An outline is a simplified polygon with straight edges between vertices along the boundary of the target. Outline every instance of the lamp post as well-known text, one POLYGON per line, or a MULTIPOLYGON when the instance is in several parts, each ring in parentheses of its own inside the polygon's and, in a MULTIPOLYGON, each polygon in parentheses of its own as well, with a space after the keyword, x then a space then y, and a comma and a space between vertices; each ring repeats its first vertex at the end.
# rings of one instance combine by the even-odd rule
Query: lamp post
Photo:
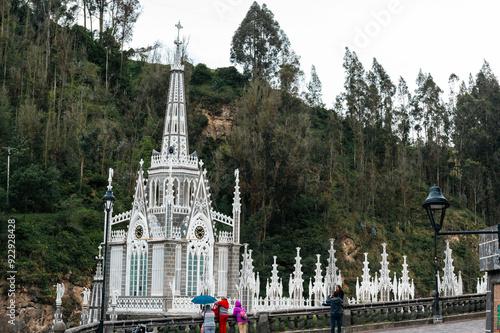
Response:
POLYGON ((442 195, 439 187, 435 185, 430 189, 429 197, 423 202, 422 206, 426 211, 432 226, 434 230, 434 252, 435 274, 435 306, 434 323, 442 323, 442 317, 439 310, 439 299, 438 280, 437 257, 437 236, 443 225, 446 210, 450 205, 447 199, 442 195))
POLYGON ((106 277, 107 250, 108 240, 108 229, 110 216, 110 212, 112 208, 115 197, 114 198, 111 188, 110 184, 107 191, 105 195, 102 199, 104 201, 106 214, 105 233, 104 261, 103 264, 103 281, 101 299, 101 308, 99 328, 99 333, 104 333, 103 327, 105 312, 105 299, 106 277))
MULTIPOLYGON (((471 234, 497 234, 498 239, 500 239, 500 224, 497 224, 496 230, 466 231, 454 231, 440 232, 443 226, 444 219, 446 210, 450 205, 449 201, 442 195, 439 187, 435 185, 430 189, 428 198, 423 202, 422 206, 426 211, 434 231, 434 246, 435 276, 436 288, 435 311, 433 323, 442 323, 442 317, 439 311, 439 297, 438 284, 437 261, 437 249, 436 242, 437 236, 446 235, 471 234)), ((500 252, 500 242, 499 240, 499 254, 500 252)))
POLYGON ((7 172, 7 186, 6 190, 7 190, 6 201, 7 207, 9 204, 9 184, 10 166, 10 159, 11 151, 15 149, 16 148, 10 147, 1 147, 7 150, 8 154, 7 172))

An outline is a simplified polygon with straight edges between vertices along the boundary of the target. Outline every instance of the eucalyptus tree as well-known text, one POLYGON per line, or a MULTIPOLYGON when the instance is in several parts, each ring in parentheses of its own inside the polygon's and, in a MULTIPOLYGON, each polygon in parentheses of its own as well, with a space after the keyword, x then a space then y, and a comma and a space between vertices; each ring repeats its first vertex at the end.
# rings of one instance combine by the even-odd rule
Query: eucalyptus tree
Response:
POLYGON ((278 86, 278 80, 284 80, 282 84, 286 88, 291 87, 290 74, 293 79, 299 72, 299 58, 291 48, 289 40, 285 33, 280 27, 279 23, 274 19, 274 15, 267 7, 265 3, 261 6, 255 1, 251 6, 245 17, 234 34, 231 42, 230 59, 233 64, 242 66, 245 74, 254 78, 258 77, 264 79, 273 84, 273 86, 278 86))
POLYGON ((251 227, 257 229, 259 234, 259 241, 264 241, 270 231, 273 219, 279 224, 285 223, 292 212, 291 206, 304 190, 306 173, 310 160, 311 141, 310 134, 310 122, 304 104, 299 98, 291 96, 284 98, 282 92, 271 88, 268 82, 257 78, 248 84, 238 105, 238 111, 233 124, 233 128, 229 141, 233 157, 241 169, 241 187, 252 189, 246 192, 244 199, 251 213, 255 215, 250 223, 256 223, 251 227), (258 221, 253 221, 257 216, 261 216, 258 221))
POLYGON ((322 84, 317 74, 316 69, 313 64, 311 67, 311 78, 307 86, 307 90, 306 99, 309 105, 313 107, 323 107, 324 105, 322 98, 322 84))
POLYGON ((374 58, 371 70, 369 74, 371 83, 374 84, 378 93, 377 117, 377 121, 390 132, 392 131, 393 117, 393 98, 396 92, 396 86, 392 82, 389 76, 381 64, 374 58))
POLYGON ((419 111, 414 113, 419 116, 424 129, 425 143, 428 148, 428 162, 426 166, 429 179, 435 177, 435 183, 440 184, 440 175, 441 169, 447 167, 445 160, 447 158, 445 146, 449 140, 446 134, 449 132, 450 120, 443 102, 441 98, 442 90, 435 82, 431 74, 427 74, 423 75, 421 70, 417 79, 418 84, 414 97, 414 109, 419 111))
POLYGON ((363 128, 368 119, 367 105, 368 99, 368 86, 365 80, 365 69, 355 53, 346 48, 343 65, 345 73, 344 91, 342 97, 345 104, 346 112, 346 116, 354 134, 354 142, 355 140, 353 159, 353 165, 363 173, 365 160, 364 149, 364 141, 363 128))
POLYGON ((365 80, 365 70, 362 64, 359 60, 356 53, 350 51, 347 47, 346 49, 343 66, 345 73, 344 90, 345 88, 344 98, 347 109, 347 116, 356 120, 360 124, 365 124, 367 119, 367 96, 368 86, 365 80))
POLYGON ((500 212, 497 208, 500 201, 497 180, 500 175, 498 164, 500 153, 500 135, 498 129, 500 125, 500 87, 497 79, 490 69, 489 64, 485 61, 475 80, 469 77, 469 87, 462 84, 457 98, 456 109, 456 114, 454 118, 454 142, 459 160, 461 173, 461 184, 468 185, 458 189, 467 193, 469 198, 477 199, 477 185, 479 181, 474 174, 466 169, 479 171, 479 167, 469 167, 477 162, 488 171, 484 173, 480 184, 487 190, 488 198, 481 207, 492 221, 500 218, 500 212))
POLYGON ((406 82, 403 77, 400 77, 398 84, 396 97, 397 103, 394 112, 396 128, 396 132, 404 146, 408 145, 411 140, 411 131, 412 121, 411 121, 409 104, 411 99, 411 95, 408 88, 406 82))

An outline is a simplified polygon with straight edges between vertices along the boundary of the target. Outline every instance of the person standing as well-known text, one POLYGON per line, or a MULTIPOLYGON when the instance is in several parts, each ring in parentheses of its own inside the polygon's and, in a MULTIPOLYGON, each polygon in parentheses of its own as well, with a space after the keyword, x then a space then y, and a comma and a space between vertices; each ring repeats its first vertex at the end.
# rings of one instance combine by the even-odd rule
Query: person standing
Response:
POLYGON ((215 302, 214 306, 217 306, 219 310, 218 313, 219 329, 220 333, 226 333, 227 324, 229 312, 228 313, 229 305, 229 304, 226 298, 227 297, 221 297, 221 301, 215 302))
POLYGON ((349 305, 349 299, 344 297, 346 296, 345 295, 343 290, 341 286, 339 285, 337 285, 336 288, 336 290, 339 294, 339 299, 340 297, 343 301, 343 305, 349 305))
POLYGON ((336 291, 337 291, 339 295, 339 299, 340 297, 344 302, 344 293, 341 286, 340 285, 336 285, 336 291))
POLYGON ((239 333, 246 333, 247 321, 247 317, 246 310, 240 305, 242 305, 240 301, 236 301, 234 310, 233 311, 233 316, 236 316, 237 320, 238 327, 239 333))
POLYGON ((207 304, 203 313, 204 320, 203 324, 204 332, 207 333, 215 333, 215 315, 213 311, 211 309, 210 305, 207 304))
POLYGON ((330 295, 323 305, 330 306, 331 331, 331 333, 335 333, 335 326, 339 327, 338 328, 338 333, 341 333, 342 315, 342 311, 343 301, 339 296, 339 292, 335 291, 333 295, 330 295))

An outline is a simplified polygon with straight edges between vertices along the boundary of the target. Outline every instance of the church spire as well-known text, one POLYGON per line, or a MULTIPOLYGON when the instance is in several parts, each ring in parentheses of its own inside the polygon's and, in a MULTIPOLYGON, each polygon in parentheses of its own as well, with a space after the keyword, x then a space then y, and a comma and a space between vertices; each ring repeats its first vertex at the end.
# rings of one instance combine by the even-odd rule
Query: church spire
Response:
POLYGON ((181 63, 182 45, 180 38, 180 29, 183 28, 179 22, 175 25, 179 31, 175 42, 176 48, 174 62, 171 67, 171 71, 168 98, 167 109, 165 117, 163 140, 161 151, 161 161, 171 160, 180 163, 189 159, 189 150, 187 126, 187 118, 185 105, 184 82, 184 67, 181 63))

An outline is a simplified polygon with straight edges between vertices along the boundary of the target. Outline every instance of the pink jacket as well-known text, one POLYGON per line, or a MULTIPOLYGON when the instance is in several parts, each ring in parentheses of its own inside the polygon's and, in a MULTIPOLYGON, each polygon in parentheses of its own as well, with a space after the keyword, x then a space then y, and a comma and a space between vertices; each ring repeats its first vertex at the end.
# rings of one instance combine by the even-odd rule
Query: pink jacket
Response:
POLYGON ((240 301, 236 301, 234 310, 233 311, 233 316, 236 316, 237 320, 237 322, 247 322, 247 319, 245 319, 240 316, 240 312, 243 310, 247 311, 241 306, 241 302, 240 301))

